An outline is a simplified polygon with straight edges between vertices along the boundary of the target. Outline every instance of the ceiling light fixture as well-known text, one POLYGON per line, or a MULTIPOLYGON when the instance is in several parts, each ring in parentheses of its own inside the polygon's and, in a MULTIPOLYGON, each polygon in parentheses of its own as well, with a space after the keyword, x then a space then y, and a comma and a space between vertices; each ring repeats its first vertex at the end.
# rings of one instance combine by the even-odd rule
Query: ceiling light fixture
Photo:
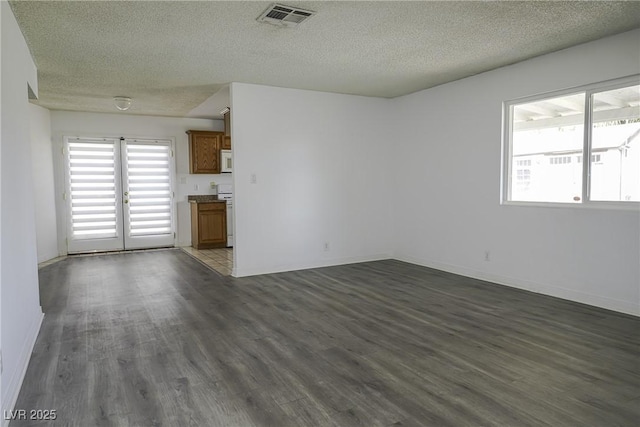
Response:
POLYGON ((131 105, 132 99, 129 97, 119 96, 113 97, 116 108, 121 111, 125 111, 129 109, 131 105))

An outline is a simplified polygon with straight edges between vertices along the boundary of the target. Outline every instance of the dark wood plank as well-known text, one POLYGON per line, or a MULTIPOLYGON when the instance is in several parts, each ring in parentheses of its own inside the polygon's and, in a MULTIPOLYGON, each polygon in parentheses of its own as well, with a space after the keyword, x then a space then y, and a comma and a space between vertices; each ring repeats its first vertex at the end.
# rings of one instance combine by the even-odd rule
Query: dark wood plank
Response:
POLYGON ((637 318, 396 261, 366 263, 237 279, 216 274, 180 250, 167 250, 70 258, 40 269, 41 301, 46 315, 17 404, 18 409, 56 409, 59 418, 54 422, 13 420, 11 426, 49 425, 144 426, 481 426, 636 426, 640 418, 640 322, 637 318))

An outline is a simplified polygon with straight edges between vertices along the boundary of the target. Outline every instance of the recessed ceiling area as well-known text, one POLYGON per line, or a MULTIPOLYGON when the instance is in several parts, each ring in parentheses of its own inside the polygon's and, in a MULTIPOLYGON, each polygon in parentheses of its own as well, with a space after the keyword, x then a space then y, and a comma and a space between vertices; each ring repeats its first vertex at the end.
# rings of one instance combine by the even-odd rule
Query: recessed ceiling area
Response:
POLYGON ((131 108, 125 113, 181 117, 186 116, 231 82, 238 82, 389 98, 410 93, 578 44, 640 27, 640 2, 597 2, 531 1, 519 2, 395 1, 385 2, 295 1, 282 4, 314 11, 314 15, 296 27, 269 25, 256 21, 271 2, 158 1, 12 1, 11 6, 31 51, 39 71, 39 98, 35 103, 50 109, 102 112, 114 112, 113 97, 119 94, 133 98, 131 108))

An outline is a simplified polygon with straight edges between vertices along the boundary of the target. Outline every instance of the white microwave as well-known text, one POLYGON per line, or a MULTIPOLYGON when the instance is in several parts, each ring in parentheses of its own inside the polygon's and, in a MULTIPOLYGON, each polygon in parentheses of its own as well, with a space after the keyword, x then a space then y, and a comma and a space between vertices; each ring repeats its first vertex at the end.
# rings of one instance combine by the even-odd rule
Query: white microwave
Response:
POLYGON ((230 150, 220 150, 221 173, 231 173, 232 171, 232 151, 230 150))

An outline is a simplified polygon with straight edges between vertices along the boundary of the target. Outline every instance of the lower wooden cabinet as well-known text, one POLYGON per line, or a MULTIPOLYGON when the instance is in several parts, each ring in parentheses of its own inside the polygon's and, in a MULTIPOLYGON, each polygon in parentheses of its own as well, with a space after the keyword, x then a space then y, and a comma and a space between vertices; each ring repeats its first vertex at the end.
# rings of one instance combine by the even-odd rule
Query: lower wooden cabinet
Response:
POLYGON ((191 228, 192 246, 197 249, 206 249, 227 247, 226 202, 196 203, 191 202, 191 228))

